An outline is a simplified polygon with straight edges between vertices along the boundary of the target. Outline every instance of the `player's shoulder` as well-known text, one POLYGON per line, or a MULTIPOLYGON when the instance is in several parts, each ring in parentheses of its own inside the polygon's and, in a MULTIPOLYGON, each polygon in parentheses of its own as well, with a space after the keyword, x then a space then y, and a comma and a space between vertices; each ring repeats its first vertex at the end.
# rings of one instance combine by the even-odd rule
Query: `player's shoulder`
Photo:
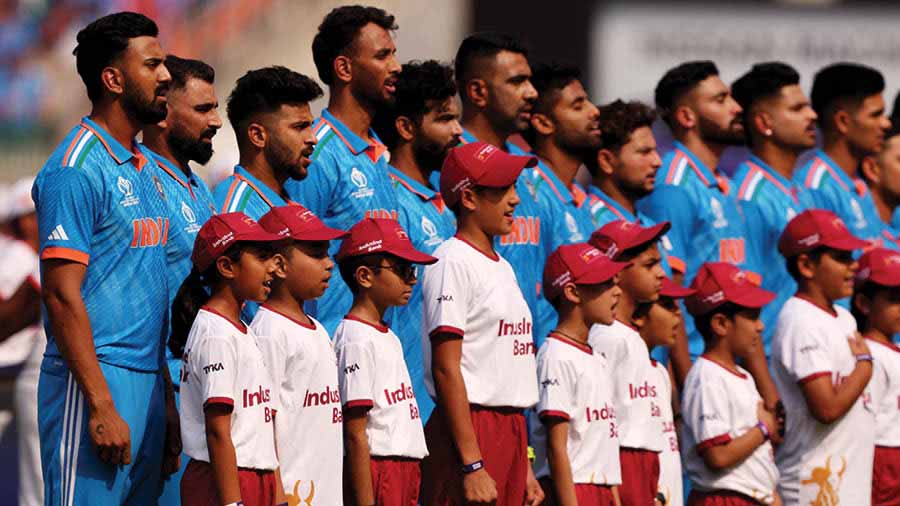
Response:
POLYGON ((664 155, 661 167, 657 170, 656 179, 656 188, 675 187, 684 187, 689 185, 695 176, 691 166, 690 156, 678 149, 673 149, 664 155))
POLYGON ((796 184, 808 190, 819 191, 826 189, 835 182, 833 171, 828 162, 821 157, 817 155, 801 164, 793 174, 793 179, 796 184))
POLYGON ((341 135, 335 126, 322 116, 321 116, 314 121, 313 130, 317 143, 313 153, 309 158, 314 162, 325 163, 350 154, 348 148, 341 139, 341 135))
POLYGON ((376 325, 350 317, 345 317, 339 323, 334 333, 334 343, 336 348, 357 347, 366 347, 374 345, 380 337, 391 330, 385 326, 376 325))

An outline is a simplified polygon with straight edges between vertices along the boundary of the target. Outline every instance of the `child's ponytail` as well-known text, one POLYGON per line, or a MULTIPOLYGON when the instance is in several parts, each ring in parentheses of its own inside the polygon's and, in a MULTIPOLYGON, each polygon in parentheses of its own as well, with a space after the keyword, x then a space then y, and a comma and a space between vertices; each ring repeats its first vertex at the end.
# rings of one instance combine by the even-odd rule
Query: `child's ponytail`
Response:
POLYGON ((198 272, 196 268, 192 268, 191 272, 181 285, 173 302, 171 310, 171 334, 167 344, 174 358, 181 358, 192 325, 201 307, 207 303, 211 296, 202 274, 198 272))

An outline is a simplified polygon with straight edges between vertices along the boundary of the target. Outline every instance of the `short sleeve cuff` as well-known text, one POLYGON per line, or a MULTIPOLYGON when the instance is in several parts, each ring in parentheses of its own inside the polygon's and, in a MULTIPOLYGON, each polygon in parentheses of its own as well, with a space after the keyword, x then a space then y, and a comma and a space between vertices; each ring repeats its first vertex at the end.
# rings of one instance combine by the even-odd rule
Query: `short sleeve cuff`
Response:
POLYGON ((539 413, 539 417, 541 420, 548 419, 560 419, 566 421, 570 420, 571 417, 566 412, 558 410, 544 410, 539 413))
POLYGON ((347 402, 343 404, 343 410, 345 410, 362 407, 367 408, 373 408, 374 404, 373 400, 369 399, 355 399, 347 402))
POLYGON ((433 339, 437 335, 443 333, 448 334, 452 334, 459 337, 459 338, 463 338, 465 334, 464 331, 456 327, 450 326, 439 326, 433 330, 429 333, 429 337, 433 339))
POLYGON ((60 259, 73 261, 85 265, 89 264, 90 255, 84 252, 74 249, 62 247, 46 247, 41 254, 41 260, 54 259, 60 259))
POLYGON ((232 398, 226 397, 209 397, 204 403, 204 409, 211 405, 223 405, 227 406, 232 407, 234 406, 234 402, 232 398))
POLYGON ((723 445, 729 443, 732 439, 730 435, 726 433, 706 440, 700 443, 696 447, 698 454, 702 454, 711 448, 717 446, 723 445))
POLYGON ((823 371, 821 372, 817 372, 806 376, 798 380, 798 384, 803 385, 818 378, 826 376, 831 376, 831 371, 823 371))

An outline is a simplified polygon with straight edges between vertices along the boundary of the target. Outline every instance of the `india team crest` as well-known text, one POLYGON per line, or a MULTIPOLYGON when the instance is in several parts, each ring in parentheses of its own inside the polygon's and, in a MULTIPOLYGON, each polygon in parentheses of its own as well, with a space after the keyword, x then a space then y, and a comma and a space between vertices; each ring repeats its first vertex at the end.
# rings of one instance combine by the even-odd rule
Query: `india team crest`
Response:
POLYGON ((166 195, 162 184, 158 177, 154 175, 152 178, 155 186, 160 196, 163 200, 166 200, 166 195))

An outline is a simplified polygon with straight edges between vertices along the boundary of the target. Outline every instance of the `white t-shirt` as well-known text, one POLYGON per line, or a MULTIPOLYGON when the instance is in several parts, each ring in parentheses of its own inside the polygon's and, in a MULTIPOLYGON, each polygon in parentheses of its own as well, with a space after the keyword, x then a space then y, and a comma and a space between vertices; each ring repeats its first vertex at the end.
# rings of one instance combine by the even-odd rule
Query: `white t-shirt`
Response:
POLYGON ((834 384, 838 384, 856 368, 856 361, 846 341, 856 333, 855 319, 843 307, 835 306, 836 316, 801 298, 792 297, 784 304, 778 319, 772 341, 772 375, 785 406, 787 416, 785 440, 775 457, 781 475, 779 486, 785 505, 810 504, 822 493, 839 500, 828 504, 866 506, 870 505, 874 450, 875 419, 872 406, 865 405, 866 392, 840 420, 828 425, 819 423, 810 413, 801 389, 801 383, 823 376, 829 376, 834 384))
POLYGON ((672 408, 672 391, 671 378, 667 369, 663 364, 651 359, 652 370, 650 383, 656 387, 661 414, 659 420, 662 433, 663 446, 659 458, 660 464, 659 491, 668 499, 665 506, 684 506, 682 469, 677 432, 675 426, 672 408))
POLYGON ((180 419, 184 454, 199 461, 209 462, 204 409, 207 404, 222 404, 232 406, 231 423, 231 436, 239 467, 260 470, 273 470, 277 468, 273 422, 278 406, 274 385, 253 332, 242 325, 242 329, 208 307, 199 311, 190 331, 182 360, 181 383, 181 408, 180 419))
POLYGON ((399 339, 387 326, 369 324, 348 314, 340 323, 335 332, 335 348, 338 359, 340 392, 344 407, 369 406, 366 429, 370 454, 374 456, 403 457, 421 459, 428 455, 417 403, 399 339))
POLYGON ((875 446, 900 447, 900 347, 893 344, 887 344, 871 339, 867 339, 867 343, 874 358, 873 365, 873 373, 867 389, 871 394, 876 420, 875 446))
POLYGON ((715 471, 708 468, 703 460, 702 452, 716 445, 726 444, 752 430, 759 431, 755 427, 758 422, 757 410, 761 399, 753 379, 746 371, 738 366, 736 373, 705 357, 700 357, 691 367, 686 378, 684 388, 682 442, 684 460, 688 475, 697 489, 703 491, 726 490, 741 493, 765 504, 771 504, 774 500, 773 492, 777 486, 778 472, 775 464, 772 444, 767 441, 758 447, 744 460, 725 470, 715 471))
POLYGON ((589 344, 595 351, 603 356, 613 368, 612 374, 616 411, 619 428, 619 443, 622 448, 640 449, 661 452, 663 448, 663 438, 660 432, 660 427, 662 415, 661 400, 657 387, 651 383, 651 378, 655 374, 649 356, 649 351, 644 341, 636 330, 616 320, 612 325, 593 324, 589 334, 589 344))
POLYGON ((435 396, 431 358, 431 336, 438 331, 458 334, 463 340, 460 366, 470 403, 485 406, 527 408, 533 406, 538 398, 532 316, 518 285, 511 265, 500 256, 489 257, 461 239, 454 237, 441 244, 433 254, 440 261, 425 267, 422 280, 423 308, 423 344, 426 386, 430 395, 435 396))
MULTIPOLYGON (((25 282, 30 283, 39 293, 40 289, 40 267, 38 255, 30 246, 23 242, 0 233, 0 256, 2 260, 0 264, 0 300, 6 300, 12 297, 25 282)), ((42 356, 46 340, 40 331, 40 323, 36 323, 14 334, 0 344, 0 368, 13 366, 23 363, 28 359, 29 363, 39 363, 42 356), (33 351, 37 346, 41 347, 39 353, 33 351)))
POLYGON ((315 498, 323 504, 342 504, 343 436, 342 412, 339 392, 337 358, 327 332, 319 322, 311 318, 312 326, 306 325, 263 305, 258 310, 250 327, 254 333, 273 380, 280 408, 275 420, 275 430, 282 480, 286 492, 299 497, 307 497, 310 490, 315 490, 315 498))
POLYGON ((536 453, 535 468, 537 478, 550 476, 547 445, 548 441, 547 429, 540 419, 550 417, 562 419, 569 421, 567 448, 574 484, 621 485, 621 474, 615 410, 610 382, 610 369, 604 358, 596 353, 588 346, 575 343, 551 334, 540 348, 537 358, 538 365, 539 399, 534 411, 529 409, 531 441, 536 453))

